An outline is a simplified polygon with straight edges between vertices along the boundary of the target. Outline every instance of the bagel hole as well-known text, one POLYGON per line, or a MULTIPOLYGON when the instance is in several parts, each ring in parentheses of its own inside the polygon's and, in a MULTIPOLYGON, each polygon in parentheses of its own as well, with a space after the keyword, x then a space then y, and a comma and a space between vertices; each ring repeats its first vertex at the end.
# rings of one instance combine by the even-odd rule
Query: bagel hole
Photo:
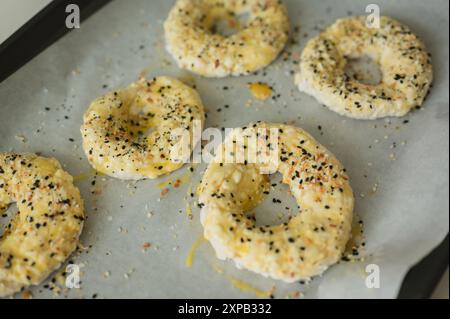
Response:
POLYGON ((265 195, 264 200, 255 208, 247 213, 247 216, 256 218, 256 226, 276 226, 287 222, 298 214, 300 209, 294 197, 290 192, 288 185, 282 182, 282 176, 279 172, 274 174, 270 175, 270 182, 269 193, 265 195))
POLYGON ((138 131, 137 134, 136 139, 137 137, 137 143, 144 143, 145 139, 156 130, 155 127, 149 127, 144 130, 138 131))
POLYGON ((15 203, 8 205, 7 206, 6 210, 1 210, 0 208, 0 240, 5 232, 5 231, 9 226, 11 221, 16 214, 18 213, 18 209, 15 203))
POLYGON ((229 37, 237 33, 247 25, 249 18, 249 13, 236 14, 229 13, 224 16, 216 19, 210 29, 213 34, 217 34, 221 35, 225 37, 229 37))
POLYGON ((368 55, 364 55, 359 57, 347 57, 347 62, 345 70, 345 74, 351 79, 360 83, 367 85, 372 85, 374 86, 380 84, 382 79, 382 73, 379 64, 368 55))
POLYGON ((152 122, 155 115, 151 110, 147 109, 148 105, 144 105, 133 103, 130 108, 130 116, 128 120, 129 129, 128 131, 132 138, 133 142, 140 144, 144 142, 146 137, 147 137, 156 130, 155 126, 152 122))

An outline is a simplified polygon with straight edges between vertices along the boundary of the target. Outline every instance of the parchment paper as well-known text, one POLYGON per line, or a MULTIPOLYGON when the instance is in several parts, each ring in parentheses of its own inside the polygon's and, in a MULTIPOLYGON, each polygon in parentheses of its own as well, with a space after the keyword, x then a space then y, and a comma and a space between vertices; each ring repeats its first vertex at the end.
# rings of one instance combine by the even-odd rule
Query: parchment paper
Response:
MULTIPOLYGON (((395 298, 406 271, 440 243, 448 231, 448 132, 448 46, 448 0, 419 1, 378 1, 382 14, 394 17, 411 27, 424 41, 432 54, 435 74, 434 86, 423 108, 399 119, 386 119, 368 122, 346 119, 321 106, 312 98, 297 91, 291 73, 297 69, 296 60, 307 40, 338 18, 354 14, 364 14, 368 1, 286 1, 293 26, 300 26, 300 31, 293 34, 294 43, 286 49, 293 54, 286 62, 281 58, 264 71, 252 76, 223 79, 208 79, 192 76, 208 111, 207 127, 237 127, 256 120, 291 123, 306 129, 335 154, 347 167, 356 196, 355 214, 364 221, 366 242, 365 259, 357 262, 342 262, 308 284, 283 284, 234 267, 233 263, 218 261, 208 243, 202 243, 196 252, 192 267, 186 267, 185 260, 192 245, 202 234, 197 208, 192 204, 194 217, 191 222, 186 214, 186 197, 190 186, 195 187, 206 165, 199 165, 192 179, 161 197, 159 183, 185 175, 187 168, 159 180, 131 183, 100 176, 92 187, 93 176, 81 148, 80 128, 83 113, 93 99, 112 89, 127 86, 143 71, 148 78, 157 75, 170 75, 188 79, 186 72, 179 70, 165 50, 162 23, 175 1, 115 0, 75 30, 53 45, 0 85, 0 151, 28 151, 56 157, 76 177, 86 203, 87 219, 81 241, 85 248, 78 251, 71 260, 82 267, 81 289, 63 289, 58 297, 139 298, 157 297, 176 298, 253 298, 256 294, 235 287, 231 278, 239 279, 265 292, 275 286, 273 294, 276 298, 294 297, 317 298, 395 298), (279 99, 258 103, 250 95, 247 82, 262 81, 272 85, 279 99), (377 289, 366 288, 367 264, 377 264, 380 268, 381 287, 377 289)), ((30 289, 35 297, 53 297, 54 293, 43 285, 30 289)))

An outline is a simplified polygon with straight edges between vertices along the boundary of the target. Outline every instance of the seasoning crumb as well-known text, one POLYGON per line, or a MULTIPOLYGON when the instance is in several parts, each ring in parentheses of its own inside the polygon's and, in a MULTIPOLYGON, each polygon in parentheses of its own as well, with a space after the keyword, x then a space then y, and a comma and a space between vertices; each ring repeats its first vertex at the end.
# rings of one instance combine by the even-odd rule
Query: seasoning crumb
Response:
POLYGON ((23 143, 26 143, 26 139, 25 136, 21 135, 17 135, 16 134, 15 139, 23 143))
POLYGON ((31 292, 27 290, 26 292, 25 290, 22 294, 22 298, 25 299, 32 299, 33 297, 32 293, 31 292))
POLYGON ((162 190, 160 195, 162 196, 160 197, 163 197, 168 194, 169 190, 170 189, 166 188, 162 190))
POLYGON ((143 251, 146 251, 152 247, 151 243, 147 242, 146 242, 142 245, 143 251))

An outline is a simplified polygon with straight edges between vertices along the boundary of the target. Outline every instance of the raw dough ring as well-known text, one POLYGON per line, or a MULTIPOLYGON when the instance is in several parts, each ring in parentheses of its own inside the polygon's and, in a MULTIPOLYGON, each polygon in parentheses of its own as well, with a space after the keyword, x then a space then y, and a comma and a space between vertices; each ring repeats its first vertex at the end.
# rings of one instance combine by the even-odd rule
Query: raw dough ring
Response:
MULTIPOLYGON (((180 81, 169 77, 157 77, 150 81, 143 79, 122 90, 109 93, 93 102, 85 114, 84 121, 81 131, 83 138, 83 147, 90 163, 97 171, 116 178, 136 180, 147 178, 155 178, 161 175, 169 173, 181 167, 184 163, 175 161, 177 155, 173 153, 178 147, 181 137, 174 136, 174 132, 178 129, 185 130, 192 140, 194 120, 202 126, 205 118, 203 105, 197 92, 180 81)), ((193 149, 192 142, 189 146, 189 156, 193 149)))
POLYGON ((318 36, 308 42, 301 56, 300 71, 296 76, 296 83, 300 90, 313 96, 320 102, 339 114, 358 119, 373 119, 390 116, 402 116, 408 113, 412 108, 422 105, 431 85, 433 76, 431 62, 424 45, 406 26, 389 17, 381 17, 379 29, 366 27, 366 16, 340 19, 318 36), (346 58, 357 58, 364 55, 371 57, 380 67, 382 78, 380 85, 366 85, 353 80, 345 75, 346 58))
MULTIPOLYGON (((219 259, 232 259, 238 266, 275 279, 292 282, 321 274, 331 265, 340 260, 351 233, 352 215, 354 203, 354 198, 345 170, 336 158, 302 129, 280 124, 258 123, 247 127, 237 133, 244 136, 250 136, 256 134, 253 128, 276 128, 279 132, 279 159, 276 170, 282 174, 284 183, 288 184, 291 192, 301 208, 299 213, 286 224, 257 227, 254 219, 246 216, 246 211, 255 207, 261 200, 262 194, 267 188, 267 175, 260 174, 260 164, 243 164, 223 163, 224 145, 232 146, 235 142, 234 138, 228 138, 218 149, 217 155, 206 171, 199 187, 199 204, 201 208, 201 221, 204 228, 204 235, 211 243, 219 259)), ((246 149, 251 150, 252 146, 248 144, 246 149)))
POLYGON ((286 8, 279 0, 178 0, 169 15, 164 25, 167 49, 178 63, 179 67, 207 77, 223 77, 231 75, 235 76, 244 75, 265 67, 275 59, 287 43, 289 32, 289 21, 286 8), (210 30, 218 19, 246 13, 250 13, 249 23, 240 31, 228 37, 213 33, 210 30))
POLYGON ((73 178, 63 170, 57 160, 41 157, 31 154, 0 153, 0 211, 4 211, 12 202, 16 202, 19 211, 13 218, 0 239, 0 297, 9 296, 30 285, 38 285, 44 280, 66 260, 75 249, 83 226, 84 216, 84 207, 79 191, 73 184, 73 178))

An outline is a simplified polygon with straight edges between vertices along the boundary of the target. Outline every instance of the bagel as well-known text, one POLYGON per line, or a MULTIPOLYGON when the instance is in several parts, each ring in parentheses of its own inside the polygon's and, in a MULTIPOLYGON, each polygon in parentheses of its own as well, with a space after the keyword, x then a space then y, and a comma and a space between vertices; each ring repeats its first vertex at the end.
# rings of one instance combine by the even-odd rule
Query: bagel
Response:
POLYGON ((10 204, 15 202, 19 211, 12 219, 0 239, 0 298, 11 295, 30 285, 38 285, 44 280, 66 260, 75 249, 83 226, 84 216, 84 209, 79 190, 74 186, 72 177, 62 169, 57 160, 41 157, 31 154, 0 153, 0 211, 5 211, 10 204))
MULTIPOLYGON (((81 128, 84 150, 90 163, 97 171, 119 179, 137 180, 147 178, 152 179, 171 172, 181 167, 184 163, 174 160, 178 149, 177 145, 181 140, 182 136, 174 136, 173 132, 178 129, 186 131, 190 136, 192 141, 193 127, 196 120, 202 126, 205 118, 204 110, 200 97, 196 91, 178 80, 167 77, 158 77, 149 81, 142 79, 125 89, 109 93, 93 102, 84 115, 84 122, 81 128)), ((189 155, 192 151, 193 147, 189 144, 189 155)))
MULTIPOLYGON (((344 168, 334 156, 302 129, 285 125, 258 122, 232 132, 218 148, 215 157, 206 170, 198 190, 202 224, 205 238, 210 241, 219 259, 232 259, 239 268, 244 268, 268 277, 289 282, 307 279, 322 273, 331 265, 340 260, 351 235, 352 215, 354 203, 353 193, 344 168), (255 219, 247 215, 248 210, 255 208, 267 192, 268 184, 268 176, 261 174, 261 162, 258 160, 253 163, 236 163, 224 161, 224 155, 236 142, 235 136, 261 139, 258 129, 278 129, 278 159, 275 169, 282 174, 284 183, 288 185, 300 208, 299 213, 284 224, 273 226, 257 226, 255 219)), ((254 143, 244 143, 244 152, 255 152, 254 143)), ((266 139, 262 138, 262 143, 268 143, 266 139)), ((234 155, 239 157, 240 149, 234 155)))
POLYGON ((287 43, 289 35, 289 21, 286 8, 279 0, 178 0, 173 8, 164 24, 167 50, 177 62, 179 67, 206 77, 220 77, 245 75, 267 66, 275 59, 287 43), (230 36, 226 37, 211 31, 215 22, 223 18, 232 17, 244 13, 250 13, 249 23, 241 30, 230 36))
POLYGON ((318 36, 309 41, 301 54, 300 71, 296 74, 295 81, 300 91, 310 94, 320 102, 339 114, 358 119, 373 119, 391 116, 401 117, 408 113, 414 107, 421 106, 429 90, 433 77, 431 61, 423 43, 411 32, 409 28, 393 19, 385 16, 380 18, 380 28, 369 28, 366 24, 366 17, 361 16, 341 19, 331 26, 318 36), (347 63, 347 58, 358 58, 364 56, 368 56, 379 65, 382 75, 381 82, 377 85, 368 85, 355 81, 345 74, 345 67, 347 63))

